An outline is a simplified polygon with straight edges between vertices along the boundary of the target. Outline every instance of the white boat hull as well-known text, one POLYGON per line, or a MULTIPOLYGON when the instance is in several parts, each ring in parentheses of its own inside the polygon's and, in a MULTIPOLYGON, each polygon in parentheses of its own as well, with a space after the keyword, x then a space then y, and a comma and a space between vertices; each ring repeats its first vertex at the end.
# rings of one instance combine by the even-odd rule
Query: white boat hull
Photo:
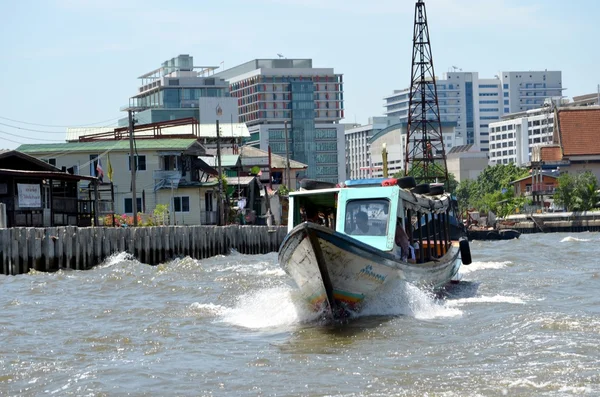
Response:
POLYGON ((457 247, 450 246, 444 256, 434 261, 417 264, 399 261, 389 253, 374 248, 348 236, 311 223, 303 223, 294 228, 283 242, 279 252, 279 262, 283 269, 294 279, 305 299, 317 310, 332 313, 334 317, 347 310, 359 311, 363 302, 377 296, 384 285, 395 280, 402 280, 418 286, 441 287, 451 280, 457 273, 461 264, 457 247))

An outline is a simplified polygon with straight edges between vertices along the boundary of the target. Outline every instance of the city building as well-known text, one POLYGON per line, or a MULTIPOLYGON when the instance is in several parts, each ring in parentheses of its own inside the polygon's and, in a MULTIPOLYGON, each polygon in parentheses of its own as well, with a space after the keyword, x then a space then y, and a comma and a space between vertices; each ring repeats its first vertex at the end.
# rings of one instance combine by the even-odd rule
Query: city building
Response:
POLYGON ((455 146, 447 152, 447 165, 448 173, 453 175, 458 182, 462 182, 465 180, 476 180, 478 177, 489 164, 488 153, 476 150, 472 144, 468 145, 455 146))
POLYGON ((346 173, 347 179, 355 179, 368 178, 371 173, 370 145, 369 140, 376 133, 392 124, 392 118, 382 117, 370 117, 368 125, 356 126, 346 129, 345 133, 346 163, 346 173))
POLYGON ((228 81, 231 95, 236 98, 239 109, 239 121, 247 124, 251 137, 248 143, 265 151, 270 146, 273 153, 285 157, 287 151, 292 159, 307 165, 306 170, 298 172, 298 179, 306 178, 317 179, 336 183, 345 179, 345 169, 344 126, 338 122, 344 117, 343 100, 343 80, 341 74, 336 74, 333 68, 313 68, 311 59, 256 59, 217 73, 212 77, 228 81))
MULTIPOLYGON (((444 74, 442 78, 436 81, 441 122, 448 121, 457 123, 456 132, 457 136, 464 139, 465 144, 472 144, 481 151, 489 151, 489 124, 499 120, 504 115, 517 112, 521 112, 540 107, 548 97, 560 97, 562 93, 562 73, 558 71, 512 72, 503 72, 493 78, 480 78, 477 72, 469 72, 455 71, 444 74)), ((400 123, 408 120, 409 89, 395 90, 391 95, 384 97, 385 116, 397 118, 400 123)))
POLYGON ((555 126, 555 113, 557 109, 578 108, 598 104, 598 94, 591 94, 575 97, 572 102, 560 97, 548 98, 543 102, 542 107, 521 112, 512 113, 504 116, 500 121, 490 123, 490 140, 489 159, 491 165, 513 163, 519 166, 528 165, 532 158, 533 149, 540 145, 547 145, 552 143, 555 126))
MULTIPOLYGON (((193 118, 202 124, 214 124, 217 118, 232 123, 237 122, 238 112, 236 98, 232 98, 229 92, 229 84, 223 79, 215 76, 215 71, 219 67, 211 66, 195 66, 192 56, 183 54, 162 63, 160 67, 140 76, 141 84, 136 95, 130 98, 129 105, 123 109, 132 108, 137 110, 135 118, 139 124, 147 124, 187 118, 193 118)), ((119 126, 128 126, 128 117, 119 120, 119 126)))
MULTIPOLYGON (((378 131, 367 141, 369 153, 370 165, 366 168, 369 173, 368 177, 383 177, 383 152, 384 146, 387 153, 387 158, 388 176, 392 176, 396 173, 400 172, 404 173, 405 165, 407 130, 407 122, 401 122, 389 126, 378 131)), ((444 144, 446 152, 456 145, 463 145, 462 139, 456 137, 455 128, 456 124, 452 122, 443 122, 442 125, 444 144)), ((439 152, 434 155, 439 155, 439 152)))

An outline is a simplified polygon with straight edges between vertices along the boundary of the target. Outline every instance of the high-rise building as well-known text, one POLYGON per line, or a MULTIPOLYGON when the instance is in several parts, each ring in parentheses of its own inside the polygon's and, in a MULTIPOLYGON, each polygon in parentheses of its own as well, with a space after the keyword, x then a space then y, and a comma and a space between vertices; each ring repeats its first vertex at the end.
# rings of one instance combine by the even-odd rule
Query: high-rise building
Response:
MULTIPOLYGON (((512 72, 503 72, 493 78, 480 78, 477 72, 455 72, 445 73, 442 79, 437 80, 437 88, 441 122, 450 121, 456 122, 456 136, 464 139, 465 144, 473 144, 482 151, 489 151, 489 124, 499 120, 503 115, 538 108, 543 104, 545 98, 561 96, 563 91, 562 84, 562 73, 558 71, 512 72)), ((408 117, 409 89, 397 90, 391 95, 385 97, 385 116, 398 118, 399 122, 406 122, 408 117)))
MULTIPOLYGON (((217 106, 221 109, 219 117, 224 121, 228 122, 238 117, 237 100, 231 97, 229 90, 229 84, 223 79, 215 76, 214 72, 219 67, 209 66, 195 66, 192 56, 184 54, 166 61, 158 68, 140 76, 141 84, 136 95, 130 98, 129 107, 134 107, 139 109, 135 116, 139 124, 146 124, 188 118, 193 118, 203 124, 215 123, 217 115, 215 110, 217 106)), ((119 126, 126 126, 129 120, 125 117, 119 121, 119 126)))
POLYGON ((344 117, 343 102, 343 80, 341 74, 336 74, 333 68, 313 68, 311 59, 256 59, 215 74, 214 77, 228 81, 231 95, 237 99, 239 110, 239 121, 247 124, 251 135, 249 144, 264 150, 271 148, 272 152, 285 157, 289 153, 290 158, 308 165, 307 169, 298 176, 333 182, 338 182, 345 179, 345 169, 344 126, 338 122, 344 117))

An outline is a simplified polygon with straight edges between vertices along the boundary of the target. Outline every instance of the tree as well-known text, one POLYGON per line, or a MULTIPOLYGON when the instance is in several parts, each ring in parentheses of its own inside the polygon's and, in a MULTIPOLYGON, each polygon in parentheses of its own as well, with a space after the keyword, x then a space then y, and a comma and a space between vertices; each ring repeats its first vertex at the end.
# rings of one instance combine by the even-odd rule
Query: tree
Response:
POLYGON ((468 179, 461 182, 457 187, 454 192, 459 205, 459 209, 461 213, 468 209, 473 207, 473 200, 477 194, 477 182, 473 180, 468 179))
POLYGON ((570 174, 564 173, 559 176, 558 181, 558 185, 553 196, 555 203, 563 207, 567 211, 573 211, 576 206, 577 202, 576 182, 576 178, 570 174))
POLYGON ((587 211, 595 208, 598 201, 598 181, 594 174, 589 171, 583 173, 578 175, 576 181, 576 192, 579 199, 579 204, 578 209, 582 211, 587 211))

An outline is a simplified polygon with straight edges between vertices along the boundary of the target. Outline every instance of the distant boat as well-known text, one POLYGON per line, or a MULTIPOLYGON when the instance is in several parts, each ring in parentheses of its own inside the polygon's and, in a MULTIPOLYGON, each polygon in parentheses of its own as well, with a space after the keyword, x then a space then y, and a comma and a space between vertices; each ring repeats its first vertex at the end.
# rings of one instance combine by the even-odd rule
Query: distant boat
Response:
POLYGON ((512 229, 497 229, 494 228, 490 229, 467 229, 467 235, 469 240, 505 240, 518 239, 521 234, 519 231, 512 229))
POLYGON ((440 288, 456 277, 461 264, 471 264, 471 255, 467 238, 452 241, 449 230, 449 221, 455 205, 450 196, 438 187, 432 189, 416 186, 412 176, 399 179, 372 179, 349 181, 342 187, 305 182, 302 190, 290 193, 288 233, 279 250, 279 264, 293 278, 301 293, 314 310, 321 312, 328 318, 341 318, 359 312, 364 303, 380 294, 384 286, 398 279, 421 287, 440 288), (409 220, 414 216, 421 217, 434 215, 429 234, 424 235, 421 228, 414 230, 409 220), (403 250, 398 242, 403 234, 406 239, 403 250), (416 193, 425 190, 429 193, 416 193))

